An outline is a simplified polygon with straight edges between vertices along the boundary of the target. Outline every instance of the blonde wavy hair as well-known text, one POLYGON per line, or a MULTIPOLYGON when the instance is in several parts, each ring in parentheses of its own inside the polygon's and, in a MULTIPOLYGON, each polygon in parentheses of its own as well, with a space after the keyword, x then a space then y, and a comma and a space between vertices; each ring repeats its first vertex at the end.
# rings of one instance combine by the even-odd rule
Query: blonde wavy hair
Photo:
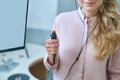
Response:
POLYGON ((95 31, 94 29, 93 36, 94 44, 98 54, 96 56, 97 59, 102 60, 106 58, 108 56, 115 52, 120 46, 120 8, 119 10, 120 6, 117 0, 103 0, 103 4, 101 6, 97 15, 97 17, 94 26, 96 26, 95 31))

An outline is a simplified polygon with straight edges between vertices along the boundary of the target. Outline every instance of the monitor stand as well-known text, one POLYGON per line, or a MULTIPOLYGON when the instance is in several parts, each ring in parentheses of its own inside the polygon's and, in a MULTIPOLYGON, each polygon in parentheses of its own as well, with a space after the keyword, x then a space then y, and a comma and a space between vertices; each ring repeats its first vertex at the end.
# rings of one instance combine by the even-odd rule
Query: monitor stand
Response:
POLYGON ((27 46, 25 44, 25 49, 26 57, 29 58, 30 57, 27 49, 27 46))

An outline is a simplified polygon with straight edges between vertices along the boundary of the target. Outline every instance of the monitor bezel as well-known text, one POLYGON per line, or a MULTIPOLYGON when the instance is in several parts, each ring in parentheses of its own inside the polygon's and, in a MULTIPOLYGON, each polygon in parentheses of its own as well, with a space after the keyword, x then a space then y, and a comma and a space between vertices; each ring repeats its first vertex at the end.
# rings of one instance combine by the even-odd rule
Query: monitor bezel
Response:
POLYGON ((29 0, 27 0, 26 13, 26 14, 25 18, 26 16, 25 21, 25 28, 24 41, 23 46, 15 47, 7 49, 0 50, 0 53, 11 51, 20 50, 21 49, 25 49, 26 45, 26 39, 27 27, 28 15, 29 2, 29 0))

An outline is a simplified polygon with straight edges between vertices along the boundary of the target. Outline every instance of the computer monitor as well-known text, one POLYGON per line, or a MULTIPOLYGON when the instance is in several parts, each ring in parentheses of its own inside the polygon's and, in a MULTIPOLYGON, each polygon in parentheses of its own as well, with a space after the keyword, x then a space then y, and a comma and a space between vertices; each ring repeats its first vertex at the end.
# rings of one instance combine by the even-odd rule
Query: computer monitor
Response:
POLYGON ((28 8, 29 0, 0 0, 0 53, 3 52, 15 50, 21 49, 25 48, 26 34, 27 22, 28 12, 28 8))

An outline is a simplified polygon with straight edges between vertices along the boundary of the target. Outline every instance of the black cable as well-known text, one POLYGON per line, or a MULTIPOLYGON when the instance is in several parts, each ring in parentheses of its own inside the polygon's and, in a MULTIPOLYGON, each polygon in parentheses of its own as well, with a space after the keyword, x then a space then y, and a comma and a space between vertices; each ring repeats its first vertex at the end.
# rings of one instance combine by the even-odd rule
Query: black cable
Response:
MULTIPOLYGON (((57 39, 57 36, 54 30, 50 35, 51 39, 57 39)), ((40 77, 40 80, 47 74, 50 73, 53 67, 49 70, 48 69, 45 75, 44 73, 44 75, 40 77)), ((54 54, 52 55, 53 59, 53 65, 55 65, 56 54, 54 54)))
POLYGON ((80 50, 79 54, 78 55, 75 60, 70 67, 70 68, 67 75, 64 80, 66 80, 68 77, 72 68, 77 61, 78 61, 82 51, 89 38, 95 29, 97 27, 95 26, 93 30, 91 32, 87 38, 87 39, 80 50))
MULTIPOLYGON (((91 34, 92 34, 96 27, 96 24, 95 26, 87 38, 85 42, 81 48, 79 53, 75 60, 70 67, 70 68, 67 75, 64 80, 66 80, 68 77, 72 68, 79 59, 80 56, 83 49, 89 38, 91 34)), ((76 11, 77 9, 77 1, 75 0, 75 1, 76 11)), ((80 17, 80 16, 79 15, 79 17, 80 17)))
MULTIPOLYGON (((50 70, 47 70, 46 74, 44 74, 44 75, 39 78, 39 80, 40 80, 45 76, 47 76, 45 75, 49 73, 52 71, 52 67, 50 70)), ((69 73, 68 71, 68 76, 72 68, 76 62, 79 58, 78 56, 70 68, 69 73)), ((75 7, 77 10, 77 1, 75 0, 75 7)), ((82 51, 82 50, 81 49, 81 51, 82 51)), ((80 55, 79 54, 79 56, 80 56, 80 55)), ((67 76, 66 77, 67 79, 67 76)))
MULTIPOLYGON (((81 48, 79 53, 75 60, 70 67, 69 71, 68 71, 67 75, 64 80, 66 80, 68 77, 72 68, 79 59, 79 58, 81 54, 82 50, 87 42, 91 34, 92 34, 96 27, 96 24, 93 30, 92 30, 90 34, 87 38, 85 42, 81 48)), ((76 10, 78 8, 77 5, 77 1, 75 0, 75 4, 76 10)), ((51 72, 52 68, 46 72, 48 74, 49 73, 51 72)), ((41 76, 39 80, 41 80, 46 74, 42 75, 44 76, 41 76)))

